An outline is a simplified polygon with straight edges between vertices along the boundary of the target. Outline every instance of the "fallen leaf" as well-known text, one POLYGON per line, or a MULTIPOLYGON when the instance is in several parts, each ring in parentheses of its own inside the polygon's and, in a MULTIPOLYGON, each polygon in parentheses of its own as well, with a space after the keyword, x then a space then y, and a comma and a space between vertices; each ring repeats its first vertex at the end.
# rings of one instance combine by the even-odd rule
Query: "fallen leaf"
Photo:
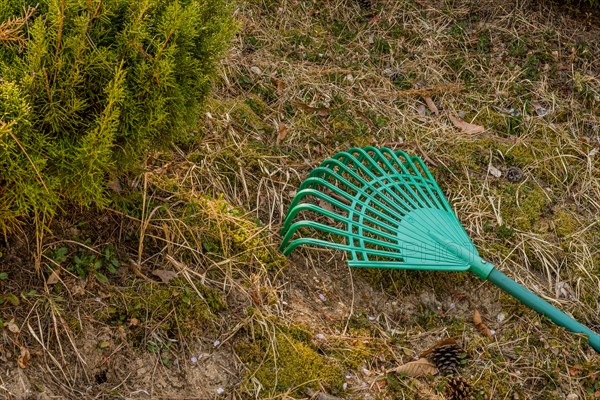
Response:
POLYGON ((569 375, 572 376, 576 376, 580 375, 583 370, 583 367, 580 365, 575 365, 573 366, 568 368, 569 375))
POLYGON ((376 380, 376 384, 379 390, 381 390, 388 386, 388 381, 385 379, 381 379, 377 381, 376 380))
POLYGON ((374 17, 370 19, 369 23, 374 25, 379 23, 381 20, 381 16, 378 15, 374 16, 374 17))
POLYGON ((278 121, 280 122, 277 122, 278 135, 276 140, 276 144, 279 146, 281 142, 285 139, 286 135, 287 135, 288 129, 287 125, 285 123, 278 121))
POLYGON ((415 361, 409 362, 398 367, 392 369, 387 372, 395 372, 401 374, 405 374, 411 377, 424 377, 430 375, 436 375, 438 371, 434 364, 425 358, 421 358, 415 361))
POLYGON ((459 118, 451 113, 448 115, 454 126, 462 130, 464 133, 471 134, 481 133, 485 131, 484 127, 479 125, 468 123, 459 118))
POLYGON ((488 167, 488 173, 489 173, 495 177, 498 178, 502 176, 502 171, 490 164, 488 167))
POLYGON ((282 94, 284 91, 286 87, 286 85, 284 81, 280 79, 274 77, 270 77, 270 80, 272 84, 276 87, 276 92, 277 90, 278 94, 282 94))
POLYGON ((253 303, 253 304, 257 305, 261 305, 265 302, 263 302, 263 297, 258 291, 254 290, 250 292, 250 296, 253 303))
POLYGON ((474 324, 483 335, 488 337, 492 337, 492 333, 488 326, 485 324, 483 322, 481 315, 477 309, 474 311, 473 320, 474 324))
POLYGON ((178 275, 177 273, 173 271, 163 270, 158 269, 153 271, 152 270, 152 274, 159 277, 162 281, 164 283, 168 283, 178 275))
POLYGON ((30 358, 30 353, 28 349, 24 347, 20 347, 20 354, 17 360, 17 363, 19 367, 23 369, 26 367, 28 362, 30 358))
POLYGON ((46 283, 49 285, 53 285, 59 282, 59 279, 60 269, 55 269, 48 278, 46 283))
MULTIPOLYGON (((319 207, 320 207, 323 209, 332 213, 335 213, 335 209, 333 205, 329 202, 325 200, 321 199, 319 199, 318 202, 319 207)), ((327 217, 331 224, 332 223, 334 222, 334 219, 330 217, 327 217)))
POLYGON ((19 333, 20 331, 19 327, 16 325, 13 317, 9 322, 5 323, 5 325, 11 333, 19 333))
POLYGON ((423 97, 424 100, 428 108, 433 114, 438 115, 439 115, 439 110, 431 98, 432 97, 423 97))
POLYGON ((295 107, 301 109, 302 111, 315 113, 316 114, 320 116, 325 116, 329 115, 330 111, 330 109, 321 107, 313 107, 306 104, 294 101, 290 103, 295 107))

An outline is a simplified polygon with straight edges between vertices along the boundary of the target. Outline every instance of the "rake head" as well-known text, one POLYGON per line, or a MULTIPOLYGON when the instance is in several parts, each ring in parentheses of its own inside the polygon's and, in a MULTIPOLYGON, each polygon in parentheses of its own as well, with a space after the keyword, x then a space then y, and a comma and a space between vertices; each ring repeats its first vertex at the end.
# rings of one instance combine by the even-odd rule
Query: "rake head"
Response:
POLYGON ((312 245, 345 250, 348 254, 348 264, 353 267, 365 267, 455 271, 472 270, 485 278, 492 266, 483 261, 454 213, 440 188, 422 160, 417 157, 411 157, 402 151, 393 151, 387 148, 367 147, 363 149, 356 148, 336 154, 311 172, 307 179, 303 182, 291 204, 281 232, 283 239, 281 248, 286 256, 300 245, 312 245), (323 216, 317 218, 328 223, 315 220, 295 220, 307 210, 323 216))

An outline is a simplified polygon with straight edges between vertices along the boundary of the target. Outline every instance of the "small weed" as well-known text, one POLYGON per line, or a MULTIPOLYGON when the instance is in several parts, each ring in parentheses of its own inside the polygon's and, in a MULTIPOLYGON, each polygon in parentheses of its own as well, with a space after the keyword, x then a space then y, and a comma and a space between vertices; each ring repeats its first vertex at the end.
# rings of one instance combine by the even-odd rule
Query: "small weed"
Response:
POLYGON ((15 294, 11 293, 6 293, 8 294, 1 294, 0 297, 0 305, 9 304, 13 306, 17 306, 21 303, 19 299, 15 294))
POLYGON ((226 309, 227 305, 221 293, 215 289, 211 289, 195 281, 191 284, 182 278, 176 278, 167 285, 159 285, 152 283, 143 283, 122 292, 120 296, 112 298, 110 304, 104 311, 104 319, 111 324, 129 327, 128 333, 136 346, 144 346, 150 351, 161 353, 165 350, 164 343, 169 343, 174 339, 178 341, 191 336, 197 335, 209 330, 211 325, 207 323, 219 313, 226 309), (156 335, 148 336, 151 332, 158 332, 162 339, 158 341, 156 335))
POLYGON ((379 56, 383 55, 388 54, 391 52, 391 46, 390 44, 386 39, 382 38, 376 38, 374 41, 373 46, 372 53, 379 56))
POLYGON ((86 278, 91 275, 93 276, 102 283, 107 284, 108 280, 106 273, 115 273, 120 263, 116 256, 112 247, 107 246, 103 250, 101 254, 91 253, 83 248, 79 248, 79 253, 73 256, 72 264, 67 268, 75 273, 82 278, 86 278))
POLYGON ((477 51, 487 56, 490 54, 492 47, 491 37, 489 32, 485 31, 486 32, 480 32, 478 36, 477 45, 477 51))
POLYGON ((70 271, 73 272, 81 278, 85 279, 91 276, 95 277, 99 282, 106 284, 108 283, 107 273, 114 274, 119 266, 120 262, 112 246, 105 246, 100 253, 90 251, 87 246, 89 239, 84 247, 79 247, 75 254, 70 254, 68 248, 63 246, 52 250, 47 255, 53 262, 54 266, 66 264, 65 268, 70 271))
POLYGON ((508 240, 510 239, 514 236, 515 230, 507 226, 504 224, 497 226, 496 233, 498 238, 504 240, 508 240))
POLYGON ((455 38, 459 37, 459 38, 464 36, 464 32, 467 25, 466 21, 461 21, 451 26, 449 32, 450 36, 455 38))
POLYGON ((508 47, 509 54, 513 57, 517 58, 521 58, 525 56, 527 54, 528 48, 527 44, 527 40, 522 38, 518 38, 510 43, 508 47))

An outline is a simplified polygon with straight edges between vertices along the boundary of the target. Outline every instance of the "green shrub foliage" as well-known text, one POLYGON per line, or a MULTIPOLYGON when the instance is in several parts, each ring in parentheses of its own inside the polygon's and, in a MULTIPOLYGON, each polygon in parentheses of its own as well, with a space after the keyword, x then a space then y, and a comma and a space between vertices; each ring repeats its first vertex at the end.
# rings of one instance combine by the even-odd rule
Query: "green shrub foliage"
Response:
POLYGON ((108 201, 106 186, 109 179, 119 173, 132 169, 148 150, 170 143, 175 137, 191 131, 197 122, 198 110, 206 97, 218 58, 227 47, 234 27, 227 0, 3 0, 0 4, 0 227, 6 234, 28 215, 51 216, 62 204, 73 203, 83 206, 105 206, 108 201))

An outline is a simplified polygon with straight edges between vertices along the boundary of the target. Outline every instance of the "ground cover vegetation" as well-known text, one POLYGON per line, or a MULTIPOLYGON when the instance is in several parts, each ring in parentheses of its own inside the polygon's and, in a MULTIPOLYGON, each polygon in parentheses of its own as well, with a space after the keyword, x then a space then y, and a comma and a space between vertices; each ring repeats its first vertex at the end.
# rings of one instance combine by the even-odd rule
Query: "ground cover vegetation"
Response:
MULTIPOLYGON (((302 179, 327 156, 354 146, 389 146, 423 157, 482 254, 507 273, 595 330, 600 331, 600 162, 600 52, 598 14, 575 12, 555 3, 532 1, 470 1, 247 0, 235 3, 233 12, 239 28, 227 57, 219 65, 213 89, 191 133, 165 137, 169 147, 149 152, 138 169, 121 175, 102 169, 103 201, 84 201, 74 195, 40 237, 35 228, 22 224, 19 235, 7 235, 0 248, 1 394, 9 398, 233 398, 456 399, 460 398, 595 399, 600 396, 600 358, 580 338, 564 331, 493 287, 469 275, 406 271, 348 270, 341 255, 329 251, 304 249, 285 259, 278 251, 278 231, 287 207, 302 179), (104 209, 83 209, 75 204, 100 204, 104 209), (38 270, 31 254, 39 254, 38 270)), ((40 194, 45 191, 31 165, 40 157, 31 150, 21 164, 40 194)), ((14 116, 31 97, 24 96, 11 107, 14 116)), ((25 154, 10 141, 15 159, 25 154)), ((115 74, 105 79, 106 87, 115 87, 115 74)), ((6 51, 19 58, 18 47, 7 47, 6 51)), ((152 86, 152 76, 135 84, 152 86)))

